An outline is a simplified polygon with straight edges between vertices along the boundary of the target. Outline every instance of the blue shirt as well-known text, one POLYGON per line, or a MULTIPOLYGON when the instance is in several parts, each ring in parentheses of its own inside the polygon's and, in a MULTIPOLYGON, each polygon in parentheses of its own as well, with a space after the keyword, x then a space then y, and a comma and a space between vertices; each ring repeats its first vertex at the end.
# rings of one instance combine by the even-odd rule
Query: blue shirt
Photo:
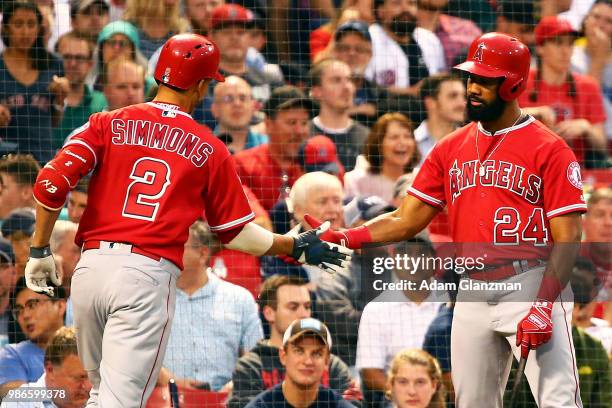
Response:
MULTIPOLYGON (((247 403, 246 408, 289 408, 293 407, 286 400, 282 391, 282 382, 274 387, 260 394, 248 404, 247 403)), ((355 408, 350 403, 344 400, 335 392, 323 386, 319 386, 319 391, 316 400, 308 408, 355 408)))
POLYGON ((40 378, 44 371, 44 350, 29 340, 25 340, 16 344, 10 344, 5 346, 0 352, 0 384, 14 381, 35 382, 40 378))
POLYGON ((442 372, 451 372, 451 358, 450 354, 451 340, 451 330, 454 308, 450 308, 444 304, 440 309, 437 315, 431 323, 424 338, 423 349, 433 356, 439 361, 442 372))
POLYGON ((0 139, 7 142, 17 143, 19 153, 32 153, 39 162, 45 163, 53 158, 55 151, 53 147, 52 112, 54 101, 52 95, 48 89, 54 75, 62 76, 62 69, 60 61, 55 59, 49 61, 49 69, 39 71, 39 76, 33 84, 25 86, 17 81, 9 72, 2 57, 0 55, 0 103, 8 107, 11 114, 11 119, 8 126, 0 129, 0 139))
POLYGON ((177 288, 175 313, 163 367, 167 368, 178 378, 189 378, 209 383, 213 391, 217 391, 231 380, 233 371, 241 351, 249 351, 263 336, 261 322, 259 318, 257 306, 253 297, 246 289, 222 280, 213 274, 208 272, 209 282, 190 296, 177 288))
MULTIPOLYGON (((268 136, 257 132, 253 132, 253 131, 249 129, 246 140, 245 145, 243 150, 255 147, 260 145, 269 143, 269 139, 268 136)), ((219 127, 220 126, 216 126, 213 133, 218 137, 221 133, 219 127)))

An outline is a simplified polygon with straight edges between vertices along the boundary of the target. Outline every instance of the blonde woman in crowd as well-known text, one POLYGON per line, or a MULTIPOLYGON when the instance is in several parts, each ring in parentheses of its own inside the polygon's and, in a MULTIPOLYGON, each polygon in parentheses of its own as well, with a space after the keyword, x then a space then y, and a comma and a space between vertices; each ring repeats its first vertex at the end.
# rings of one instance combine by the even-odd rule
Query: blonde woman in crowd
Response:
POLYGON ((445 396, 446 392, 442 383, 442 373, 437 360, 428 353, 420 349, 407 349, 399 352, 392 361, 387 377, 386 397, 391 401, 394 408, 446 408, 445 396))
POLYGON ((140 40, 140 50, 147 59, 173 35, 186 31, 188 27, 187 21, 180 16, 180 0, 128 0, 126 6, 123 19, 135 25, 138 29, 140 40))

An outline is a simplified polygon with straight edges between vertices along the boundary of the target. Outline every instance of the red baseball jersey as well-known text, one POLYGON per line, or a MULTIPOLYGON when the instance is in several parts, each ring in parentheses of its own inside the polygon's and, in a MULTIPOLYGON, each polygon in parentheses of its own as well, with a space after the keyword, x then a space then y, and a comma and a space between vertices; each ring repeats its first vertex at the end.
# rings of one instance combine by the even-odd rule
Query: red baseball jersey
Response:
POLYGON ((254 217, 234 167, 233 161, 225 145, 205 127, 196 123, 189 114, 181 111, 177 106, 151 102, 92 115, 88 123, 73 132, 65 145, 82 144, 93 152, 96 162, 90 183, 88 204, 81 220, 76 238, 77 246, 88 240, 100 240, 129 243, 170 260, 182 269, 182 256, 189 228, 205 211, 211 231, 220 232, 239 227, 251 221, 254 217))
MULTIPOLYGON (((529 76, 526 89, 519 98, 520 107, 549 106, 554 110, 558 123, 566 120, 579 119, 585 119, 594 124, 600 124, 606 121, 606 116, 602 92, 596 80, 584 75, 573 73, 576 93, 573 97, 569 95, 569 85, 567 81, 559 85, 550 85, 543 81, 538 82, 537 95, 537 100, 533 101, 529 98, 535 85, 536 70, 531 70, 529 76)), ((584 163, 584 153, 589 147, 588 141, 583 137, 571 141, 570 146, 577 156, 579 163, 584 163)))
POLYGON ((453 241, 457 243, 483 243, 492 244, 487 254, 487 264, 497 264, 508 260, 542 258, 541 248, 552 241, 549 219, 563 214, 586 211, 579 166, 574 155, 565 142, 533 117, 529 116, 525 121, 492 135, 474 122, 454 132, 437 143, 418 173, 408 193, 429 204, 441 208, 447 205, 453 241))

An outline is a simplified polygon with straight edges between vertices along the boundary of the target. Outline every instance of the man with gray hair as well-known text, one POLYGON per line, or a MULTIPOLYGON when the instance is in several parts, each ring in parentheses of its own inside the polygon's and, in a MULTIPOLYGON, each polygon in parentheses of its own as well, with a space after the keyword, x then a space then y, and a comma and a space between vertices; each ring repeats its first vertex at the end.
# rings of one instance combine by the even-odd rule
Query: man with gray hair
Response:
POLYGON ((179 385, 188 388, 202 388, 220 391, 231 380, 234 367, 239 357, 253 347, 264 336, 256 303, 253 297, 246 289, 223 280, 214 274, 209 267, 209 260, 222 246, 205 222, 197 221, 190 227, 183 257, 184 268, 177 282, 176 309, 163 367, 158 380, 158 384, 167 385, 171 378, 179 385))

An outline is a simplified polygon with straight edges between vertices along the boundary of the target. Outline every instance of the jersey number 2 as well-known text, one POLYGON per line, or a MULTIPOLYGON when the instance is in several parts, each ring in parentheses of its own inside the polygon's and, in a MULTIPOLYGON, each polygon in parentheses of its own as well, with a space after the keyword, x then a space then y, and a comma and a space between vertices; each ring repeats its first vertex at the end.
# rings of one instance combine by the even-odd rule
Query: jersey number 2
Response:
POLYGON ((128 186, 123 208, 122 215, 126 217, 131 218, 148 221, 154 221, 160 205, 159 201, 163 196, 170 182, 170 167, 164 160, 146 157, 139 159, 135 162, 129 177, 132 181, 128 186))
POLYGON ((536 245, 545 245, 548 241, 548 231, 544 222, 544 213, 542 208, 534 208, 534 209, 525 226, 519 234, 521 222, 519 213, 515 208, 509 207, 499 207, 495 214, 494 243, 498 245, 517 245, 521 242, 532 242, 536 245))

